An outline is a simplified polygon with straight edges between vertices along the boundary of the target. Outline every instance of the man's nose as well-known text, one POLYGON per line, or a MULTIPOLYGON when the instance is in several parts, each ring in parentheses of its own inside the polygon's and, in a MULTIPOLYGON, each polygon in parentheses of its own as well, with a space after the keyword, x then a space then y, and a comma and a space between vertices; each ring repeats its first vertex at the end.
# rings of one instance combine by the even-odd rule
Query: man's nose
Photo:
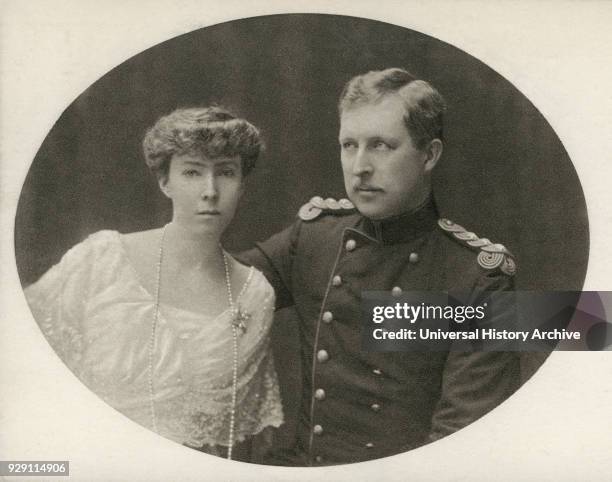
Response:
POLYGON ((205 174, 202 179, 202 183, 200 195, 202 199, 207 200, 214 199, 218 199, 218 189, 217 182, 215 177, 212 173, 210 174, 205 174))
POLYGON ((353 166, 353 174, 357 176, 363 176, 372 173, 372 165, 371 160, 367 151, 363 147, 356 152, 354 159, 353 166))

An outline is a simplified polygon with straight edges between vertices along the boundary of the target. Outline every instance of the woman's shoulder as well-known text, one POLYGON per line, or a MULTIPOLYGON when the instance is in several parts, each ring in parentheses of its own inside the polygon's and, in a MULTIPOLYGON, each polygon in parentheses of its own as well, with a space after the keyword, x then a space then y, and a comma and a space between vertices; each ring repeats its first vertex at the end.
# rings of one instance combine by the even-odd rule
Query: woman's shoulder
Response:
POLYGON ((133 232, 120 235, 121 243, 129 258, 133 260, 149 259, 153 255, 157 258, 159 251, 163 228, 157 228, 149 230, 133 232))
POLYGON ((158 230, 143 231, 124 234, 114 230, 101 230, 91 234, 83 241, 70 248, 64 257, 69 261, 78 263, 85 258, 90 264, 101 265, 111 265, 113 260, 124 261, 126 254, 128 259, 138 259, 138 255, 142 256, 149 252, 155 244, 153 241, 155 234, 158 230))

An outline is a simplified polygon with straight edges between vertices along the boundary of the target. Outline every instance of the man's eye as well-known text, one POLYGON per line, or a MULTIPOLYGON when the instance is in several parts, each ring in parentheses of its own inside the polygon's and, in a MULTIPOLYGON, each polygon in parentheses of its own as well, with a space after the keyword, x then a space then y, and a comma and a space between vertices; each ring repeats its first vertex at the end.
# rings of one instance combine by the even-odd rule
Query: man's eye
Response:
POLYGON ((220 175, 226 177, 234 177, 235 175, 235 170, 233 169, 224 169, 220 171, 220 175))
POLYGON ((377 150, 386 150, 390 149, 390 146, 386 143, 383 141, 377 140, 379 141, 375 141, 372 145, 373 148, 377 150))
POLYGON ((341 145, 342 149, 346 149, 344 150, 356 148, 356 144, 353 142, 346 141, 348 142, 343 142, 341 145))

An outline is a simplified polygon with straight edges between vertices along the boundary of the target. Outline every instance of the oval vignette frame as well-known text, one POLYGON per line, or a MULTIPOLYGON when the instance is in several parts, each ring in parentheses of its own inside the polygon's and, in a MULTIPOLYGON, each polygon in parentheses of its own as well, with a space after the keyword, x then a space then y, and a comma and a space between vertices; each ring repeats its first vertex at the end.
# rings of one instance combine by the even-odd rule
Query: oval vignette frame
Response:
MULTIPOLYGON (((268 148, 249 180, 238 213, 224 240, 230 250, 241 250, 289 225, 301 205, 313 195, 343 197, 344 190, 337 149, 337 98, 344 83, 358 73, 389 67, 403 67, 433 84, 445 97, 449 106, 445 124, 445 151, 435 174, 434 190, 441 214, 509 247, 519 259, 517 290, 581 290, 585 278, 589 247, 587 211, 583 191, 570 158, 546 119, 512 84, 476 58, 437 39, 406 28, 362 18, 314 14, 283 14, 236 20, 204 28, 167 40, 128 59, 91 85, 62 114, 39 149, 24 183, 15 222, 15 252, 22 285, 29 285, 60 259, 65 251, 91 233, 105 228, 128 232, 158 227, 169 219, 171 208, 144 164, 139 146, 145 131, 160 116, 179 106, 219 103, 230 106, 262 129, 268 148)), ((275 354, 288 415, 296 411, 299 376, 282 369, 291 364, 290 353, 297 352, 295 323, 291 311, 277 315, 287 323, 275 323, 273 341, 291 348, 275 354)), ((523 377, 526 381, 545 359, 541 354, 523 355, 523 377)), ((289 421, 279 438, 281 445, 289 443, 296 425, 289 421)))

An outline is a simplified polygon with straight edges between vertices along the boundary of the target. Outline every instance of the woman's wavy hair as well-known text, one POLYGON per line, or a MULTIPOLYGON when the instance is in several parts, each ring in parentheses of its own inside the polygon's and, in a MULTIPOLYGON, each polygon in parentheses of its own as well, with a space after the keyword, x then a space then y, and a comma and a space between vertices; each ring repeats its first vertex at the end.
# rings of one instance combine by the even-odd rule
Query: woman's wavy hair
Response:
POLYGON ((146 164, 159 179, 165 179, 168 175, 170 162, 173 156, 190 153, 200 154, 210 158, 239 156, 241 160, 242 176, 248 175, 253 169, 264 146, 259 129, 245 119, 237 117, 223 107, 217 105, 205 107, 180 108, 161 118, 147 131, 143 141, 143 148, 146 164))

